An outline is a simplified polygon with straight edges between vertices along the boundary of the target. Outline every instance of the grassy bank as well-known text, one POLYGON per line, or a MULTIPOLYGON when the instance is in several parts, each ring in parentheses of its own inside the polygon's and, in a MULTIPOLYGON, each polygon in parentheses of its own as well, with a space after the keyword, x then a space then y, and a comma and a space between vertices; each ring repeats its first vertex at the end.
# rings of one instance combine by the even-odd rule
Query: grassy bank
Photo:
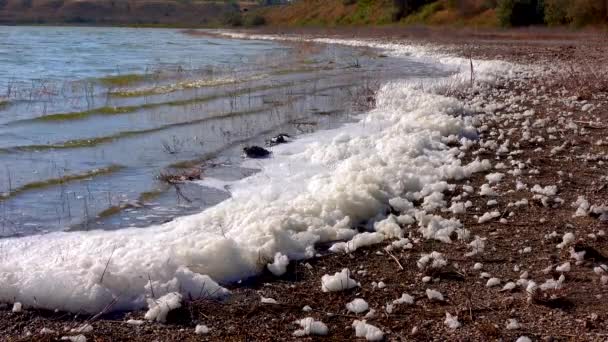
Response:
POLYGON ((398 24, 409 25, 415 24, 430 25, 480 27, 553 26, 569 26, 573 27, 596 26, 605 26, 608 22, 608 2, 601 0, 466 0, 459 1, 451 0, 301 0, 286 5, 261 8, 254 13, 263 17, 266 24, 278 26, 325 26, 398 24))

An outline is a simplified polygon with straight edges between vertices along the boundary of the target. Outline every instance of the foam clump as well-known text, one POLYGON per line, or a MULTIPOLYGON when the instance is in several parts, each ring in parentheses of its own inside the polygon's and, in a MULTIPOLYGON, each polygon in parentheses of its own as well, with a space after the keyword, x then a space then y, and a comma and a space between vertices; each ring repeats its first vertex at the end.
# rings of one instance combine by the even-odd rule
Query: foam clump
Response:
POLYGON ((458 317, 456 316, 451 315, 450 313, 446 312, 446 319, 444 320, 444 324, 449 328, 453 330, 458 328, 461 327, 461 323, 458 321, 458 317))
POLYGON ((167 315, 171 310, 176 309, 181 307, 182 296, 180 294, 172 292, 167 294, 163 296, 158 299, 148 299, 148 304, 149 308, 144 317, 146 320, 155 321, 163 323, 166 322, 167 315))
POLYGON ((289 258, 286 256, 280 253, 276 253, 274 258, 274 262, 267 265, 268 270, 272 273, 277 276, 280 276, 286 273, 288 264, 289 264, 289 258))
POLYGON ((321 282, 322 286, 321 287, 323 292, 334 292, 346 290, 355 287, 360 286, 360 284, 350 277, 350 271, 346 268, 341 271, 342 272, 337 272, 333 275, 327 275, 322 276, 321 282))
POLYGON ((356 337, 362 337, 369 341, 381 341, 384 337, 384 333, 380 329, 373 325, 367 324, 365 320, 355 320, 352 325, 355 330, 356 337))
POLYGON ((199 335, 203 335, 208 334, 210 330, 206 325, 198 324, 195 328, 195 334, 199 335))
POLYGON ((295 323, 301 326, 302 329, 298 329, 292 334, 297 337, 301 337, 311 335, 316 335, 323 336, 328 334, 328 328, 322 321, 318 321, 311 317, 307 317, 297 321, 295 323))
POLYGON ((346 304, 346 307, 348 311, 358 314, 366 311, 370 308, 369 307, 368 303, 364 300, 360 298, 355 298, 354 300, 346 304))
POLYGON ((353 252, 362 247, 368 246, 372 245, 377 244, 385 240, 385 236, 383 234, 376 232, 371 233, 369 232, 366 232, 355 235, 349 242, 339 242, 332 245, 329 250, 335 253, 341 252, 345 253, 349 253, 353 252))

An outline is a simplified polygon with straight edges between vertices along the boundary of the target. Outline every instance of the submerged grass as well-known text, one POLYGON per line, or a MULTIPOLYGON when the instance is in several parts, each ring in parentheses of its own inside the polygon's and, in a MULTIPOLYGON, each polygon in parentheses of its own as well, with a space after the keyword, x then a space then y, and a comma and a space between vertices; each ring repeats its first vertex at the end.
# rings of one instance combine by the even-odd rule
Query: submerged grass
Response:
MULTIPOLYGON (((180 82, 175 84, 151 88, 139 89, 123 89, 109 92, 111 97, 126 98, 157 95, 170 93, 187 89, 197 89, 201 88, 244 83, 251 81, 258 80, 270 76, 295 74, 300 73, 328 70, 332 70, 332 67, 322 66, 324 67, 311 67, 307 67, 284 69, 273 71, 266 74, 255 76, 245 79, 238 80, 234 79, 225 79, 189 81, 180 82)), ((308 64, 314 63, 313 61, 308 64)))
POLYGON ((98 79, 99 82, 106 86, 113 87, 122 87, 145 81, 148 78, 144 75, 138 74, 126 74, 122 75, 116 75, 103 77, 98 79))
MULTIPOLYGON (((30 119, 15 121, 12 123, 41 122, 60 122, 70 120, 81 120, 86 119, 92 116, 101 115, 114 115, 127 114, 142 110, 156 108, 164 106, 182 106, 201 103, 219 99, 232 97, 249 94, 255 92, 263 91, 296 85, 297 82, 284 82, 286 83, 258 86, 224 93, 189 99, 145 104, 133 106, 124 106, 112 107, 108 106, 84 111, 51 114, 30 119)), ((318 81, 320 77, 316 77, 305 80, 300 80, 297 84, 301 84, 318 81)))
POLYGON ((142 192, 139 196, 136 202, 138 204, 130 203, 125 203, 111 206, 100 212, 97 215, 98 218, 107 218, 114 215, 118 214, 126 209, 133 208, 137 208, 141 204, 148 202, 158 197, 164 193, 167 189, 157 189, 145 192, 142 192))
POLYGON ((67 175, 57 178, 53 178, 41 181, 28 183, 4 193, 0 194, 0 201, 10 198, 27 191, 37 190, 39 189, 56 186, 74 181, 82 180, 102 175, 107 175, 118 171, 124 169, 124 166, 118 165, 109 165, 111 166, 96 169, 76 174, 67 175))
MULTIPOLYGON (((0 153, 30 152, 39 151, 56 150, 80 148, 92 147, 125 138, 154 133, 173 128, 199 124, 208 121, 221 119, 229 117, 236 117, 254 114, 272 110, 293 102, 308 94, 292 94, 293 97, 284 101, 273 102, 268 105, 238 112, 231 111, 213 115, 198 119, 184 122, 173 123, 153 128, 141 130, 125 131, 106 136, 84 139, 76 139, 54 144, 49 144, 43 145, 39 144, 18 146, 5 148, 0 148, 0 153)), ((352 84, 342 84, 316 89, 316 94, 325 91, 335 89, 344 89, 353 86, 352 84)))
POLYGON ((54 144, 40 145, 28 145, 18 146, 0 149, 0 153, 29 152, 37 151, 70 149, 79 148, 92 147, 114 141, 120 139, 153 133, 173 128, 198 124, 206 121, 219 119, 227 117, 235 117, 269 111, 285 103, 278 103, 272 106, 266 106, 244 111, 234 112, 227 112, 222 114, 209 116, 207 117, 189 121, 169 124, 153 128, 141 130, 125 131, 106 136, 86 139, 76 139, 54 144))
POLYGON ((107 106, 85 111, 62 113, 52 114, 39 117, 26 121, 34 121, 51 122, 55 121, 76 120, 84 119, 89 117, 93 115, 116 115, 129 113, 134 111, 138 109, 138 106, 133 106, 111 107, 107 106))

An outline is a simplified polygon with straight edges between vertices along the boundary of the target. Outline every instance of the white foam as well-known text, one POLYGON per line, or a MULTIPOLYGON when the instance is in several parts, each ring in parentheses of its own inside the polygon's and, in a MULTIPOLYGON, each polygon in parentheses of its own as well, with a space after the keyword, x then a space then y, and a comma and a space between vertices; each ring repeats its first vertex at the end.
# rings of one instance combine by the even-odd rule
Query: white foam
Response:
POLYGON ((182 296, 177 293, 174 292, 166 294, 158 299, 148 299, 148 303, 149 309, 145 315, 145 319, 153 321, 165 322, 168 314, 171 310, 176 309, 181 307, 182 296))
POLYGON ((355 320, 352 325, 355 330, 356 337, 363 337, 369 341, 381 341, 384 337, 384 333, 380 329, 373 325, 367 324, 365 320, 355 320))
POLYGON ((355 287, 360 286, 360 284, 356 281, 350 277, 350 271, 345 267, 341 272, 337 272, 333 275, 326 274, 322 276, 321 283, 321 287, 323 292, 330 292, 343 291, 355 287))
POLYGON ((296 321, 295 323, 301 326, 302 329, 297 330, 292 334, 297 337, 301 337, 311 335, 316 335, 323 336, 328 334, 328 328, 322 321, 318 321, 311 317, 307 317, 296 321))
POLYGON ((366 311, 370 308, 368 304, 364 299, 360 298, 355 298, 354 300, 346 304, 346 307, 348 311, 358 314, 366 311))
MULTIPOLYGON (((392 81, 378 91, 377 107, 358 121, 333 130, 321 131, 300 137, 295 142, 275 147, 273 158, 255 162, 260 172, 231 186, 231 198, 198 214, 180 218, 168 223, 143 229, 132 228, 110 231, 64 232, 0 240, 0 301, 18 301, 29 307, 96 313, 110 305, 113 310, 143 309, 154 290, 157 297, 178 291, 183 295, 223 296, 228 293, 209 278, 222 282, 236 281, 260 273, 279 251, 292 261, 313 256, 316 243, 352 238, 354 227, 387 211, 389 200, 398 197, 414 200, 421 190, 451 179, 465 179, 475 172, 487 170, 491 163, 478 161, 464 166, 458 158, 458 150, 449 148, 441 139, 451 135, 475 139, 477 134, 468 117, 458 116, 467 110, 460 101, 437 94, 444 88, 468 84, 468 60, 437 54, 432 49, 406 45, 382 44, 360 41, 316 39, 320 42, 382 48, 395 57, 407 55, 428 58, 462 72, 440 80, 392 81)), ((431 216, 417 215, 424 223, 424 237, 442 239, 454 230, 463 233, 457 221, 439 222, 431 216)), ((475 61, 475 73, 477 82, 492 82, 497 75, 507 76, 514 68, 507 63, 475 61)))
POLYGON ((216 189, 223 191, 229 192, 229 189, 232 184, 236 183, 236 181, 228 181, 215 178, 211 177, 204 177, 203 179, 195 181, 193 181, 193 183, 206 187, 216 189))
POLYGON ((279 252, 278 251, 275 255, 273 263, 269 263, 267 266, 268 270, 272 273, 277 276, 280 276, 286 273, 287 267, 289 264, 289 258, 279 252))

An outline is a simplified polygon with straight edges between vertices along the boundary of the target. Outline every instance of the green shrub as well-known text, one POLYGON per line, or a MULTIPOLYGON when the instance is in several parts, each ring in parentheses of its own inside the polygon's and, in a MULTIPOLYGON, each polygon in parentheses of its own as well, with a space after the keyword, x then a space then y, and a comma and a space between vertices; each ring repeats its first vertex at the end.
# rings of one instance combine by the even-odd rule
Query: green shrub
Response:
POLYGON ((541 24, 544 22, 544 4, 543 0, 499 0, 497 4, 497 16, 501 25, 506 27, 515 26, 523 26, 541 24))
POLYGON ((246 24, 248 26, 262 26, 266 24, 266 20, 263 16, 259 15, 255 15, 253 16, 248 18, 246 24))
POLYGON ((570 4, 571 0, 545 0, 544 9, 544 20, 547 25, 551 26, 555 26, 567 24, 571 21, 568 15, 568 8, 570 4))
POLYGON ((416 11, 421 7, 429 3, 436 2, 433 0, 393 0, 393 21, 397 21, 408 16, 416 11))
POLYGON ((444 9, 442 2, 434 2, 423 6, 416 12, 410 15, 405 19, 405 23, 408 24, 421 23, 425 23, 432 15, 441 10, 444 9))
POLYGON ((232 13, 226 16, 224 20, 224 24, 235 27, 238 27, 243 25, 243 18, 240 12, 236 13, 232 13))
POLYGON ((487 10, 496 8, 497 2, 496 0, 447 0, 447 7, 449 8, 456 9, 459 13, 465 16, 470 16, 478 14, 483 12, 487 10))
POLYGON ((582 26, 592 24, 597 24, 606 21, 607 17, 608 5, 605 1, 599 0, 572 0, 572 2, 568 9, 568 15, 571 19, 572 24, 576 26, 582 26))

